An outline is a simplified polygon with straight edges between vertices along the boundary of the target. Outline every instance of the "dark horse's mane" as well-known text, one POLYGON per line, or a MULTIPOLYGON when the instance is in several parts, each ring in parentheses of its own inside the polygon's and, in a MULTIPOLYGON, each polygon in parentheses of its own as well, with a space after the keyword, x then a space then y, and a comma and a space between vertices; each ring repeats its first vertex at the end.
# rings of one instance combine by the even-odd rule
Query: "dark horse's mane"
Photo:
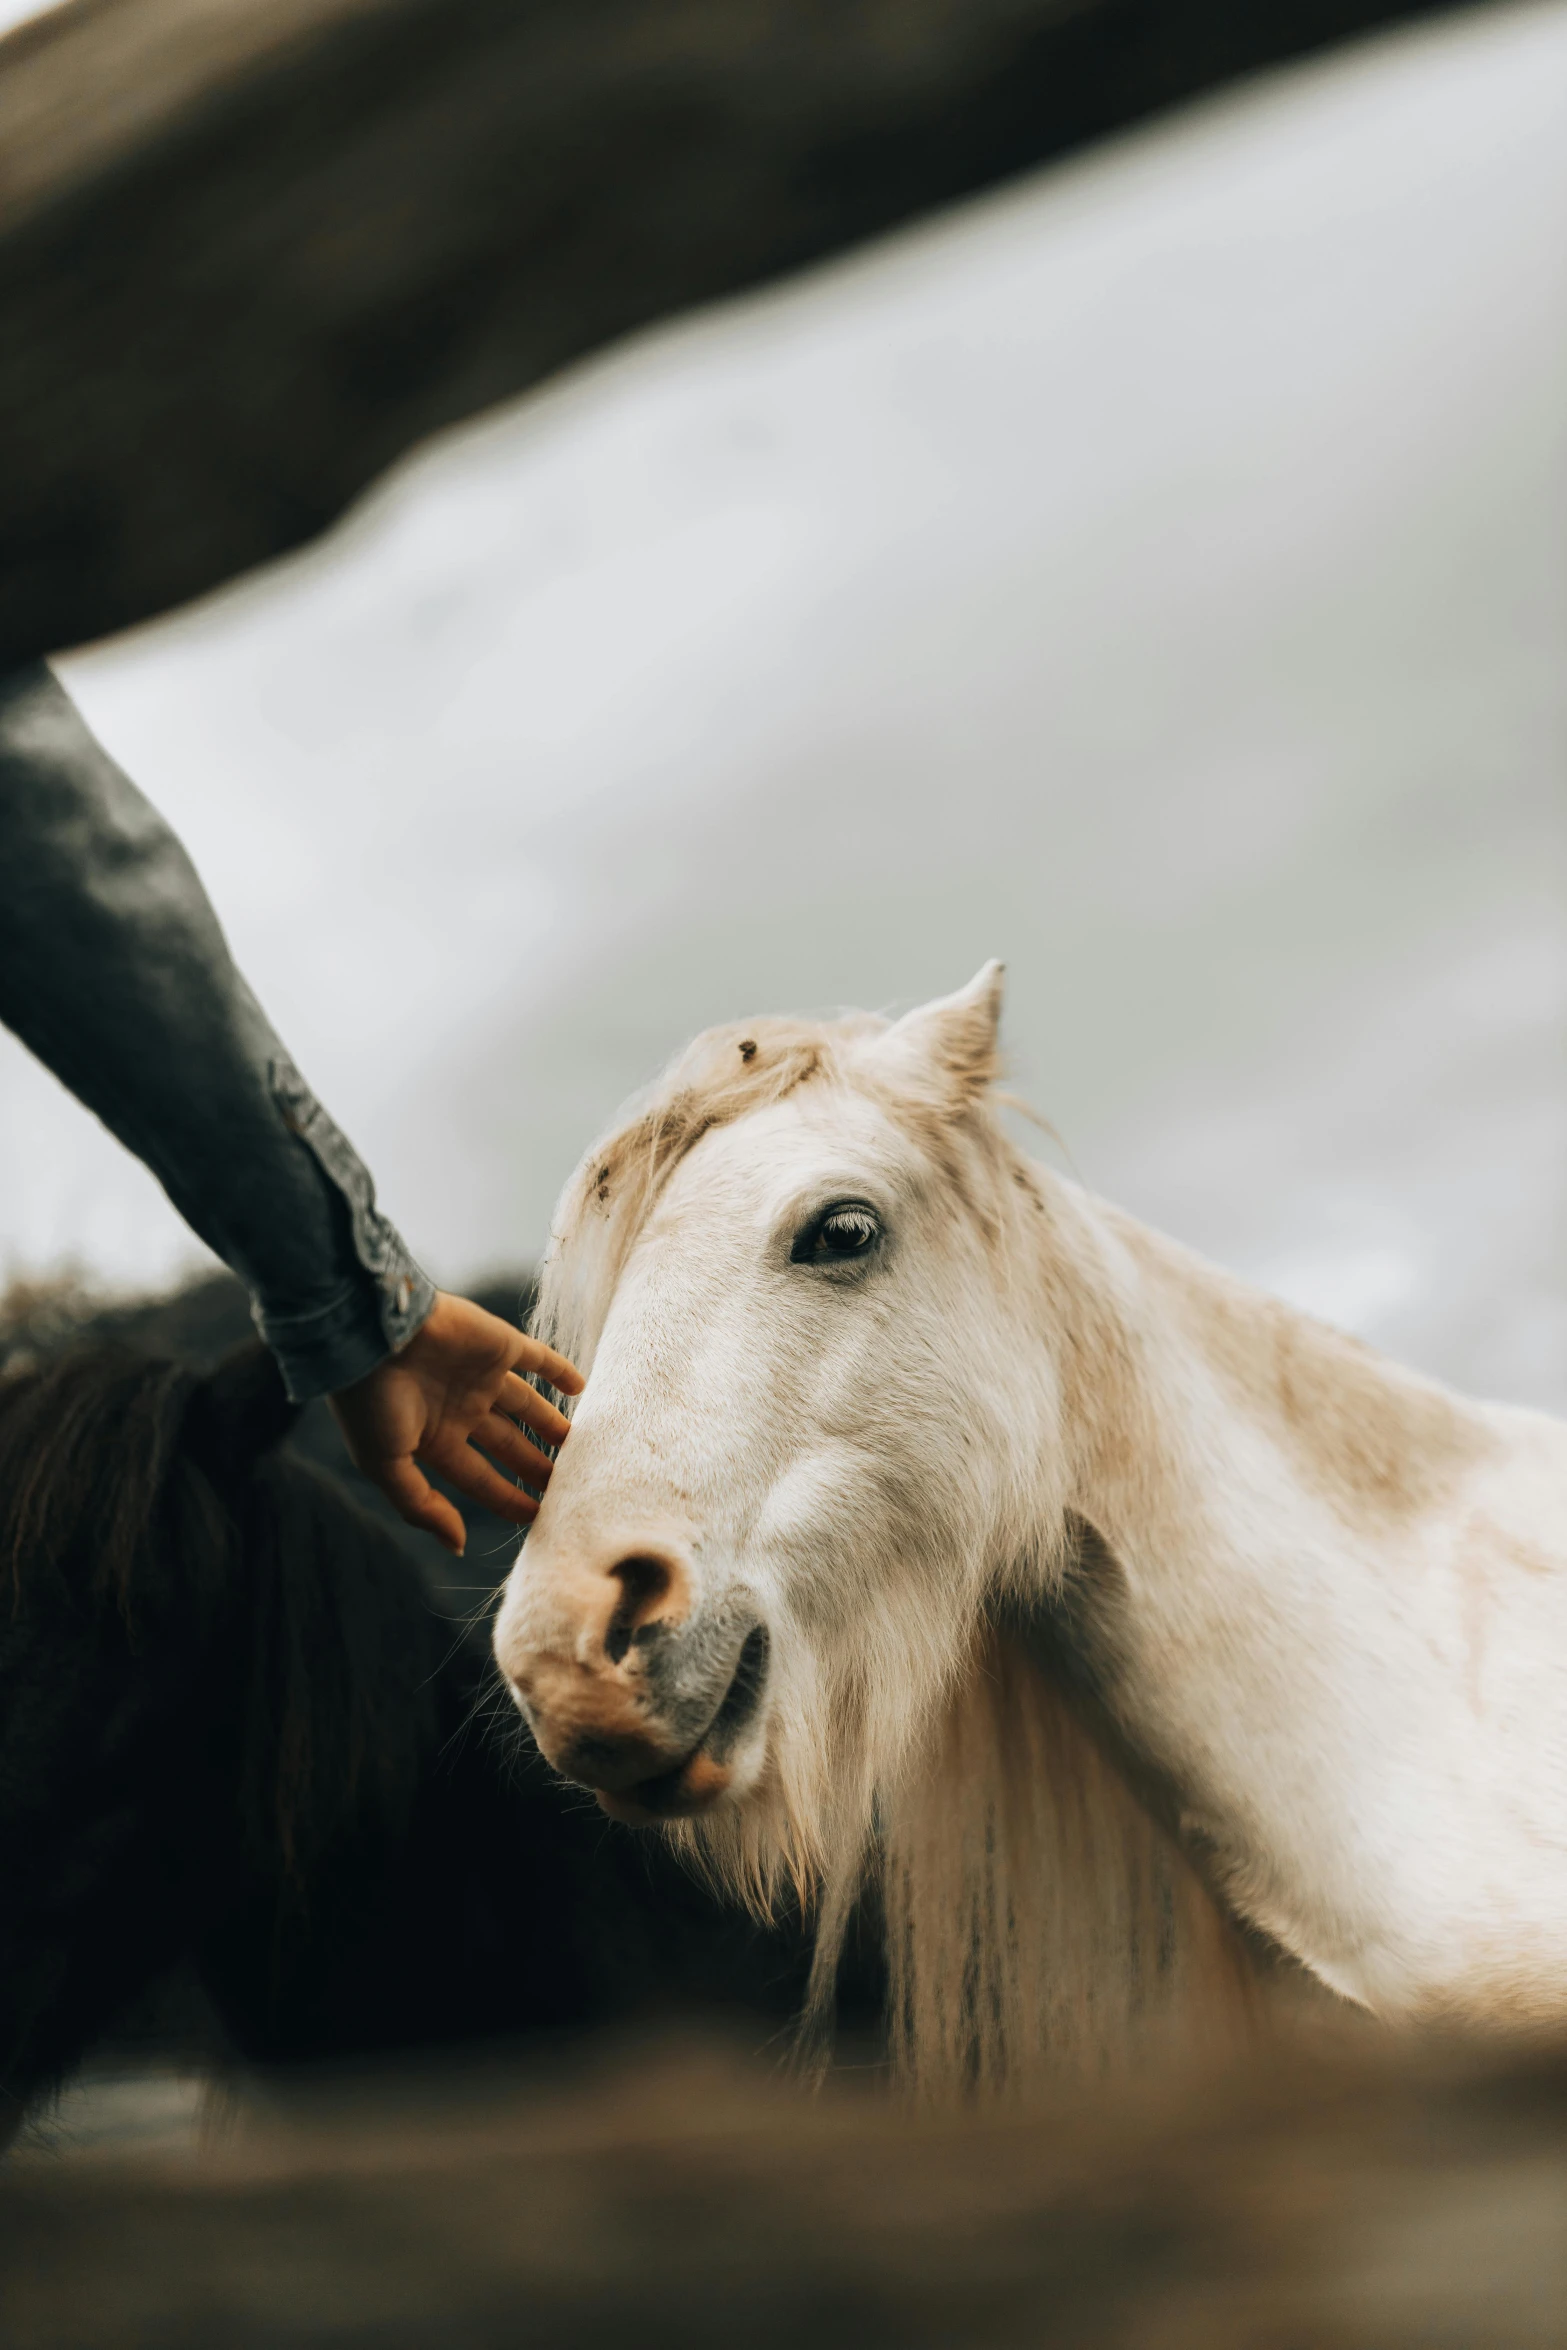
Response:
POLYGON ((366 1801, 392 1817, 407 1801, 413 1726, 429 1715, 427 1613, 406 1574, 387 1578, 387 1536, 323 1474, 277 1450, 297 1415, 265 1350, 247 1346, 210 1374, 111 1344, 0 1380, 0 1603, 18 1627, 48 1598, 92 1614, 111 1606, 131 1652, 183 1612, 191 1630, 209 1630, 239 1602, 248 1671, 237 1692, 243 1761, 239 1816, 252 1843, 294 1880, 366 1801))
POLYGON ((804 1943, 794 1929, 768 1937, 720 1909, 657 1847, 608 1828, 594 1809, 544 1770, 508 1707, 499 1738, 484 1720, 495 1682, 481 1626, 465 1637, 402 1541, 286 1442, 295 1415, 266 1350, 251 1342, 208 1372, 113 1341, 79 1347, 0 1375, 0 2100, 14 2109, 65 2074, 133 1999, 173 1967, 193 1975, 230 2051, 265 2062, 571 2030, 656 2010, 725 2007, 782 2025, 799 1998, 804 1943))
MULTIPOLYGON (((247 1345, 210 1374, 115 1343, 89 1346, 0 1378, 0 1882, 0 2086, 14 2107, 59 2076, 168 1967, 195 1966, 234 2046, 267 2055, 354 2044, 354 2006, 310 1968, 310 1944, 353 1924, 336 1895, 340 1872, 364 1879, 402 1838, 439 1742, 459 1725, 439 1676, 452 1641, 399 1547, 326 1476, 279 1448, 295 1415, 265 1350, 247 1345)), ((375 1996, 359 2007, 371 2041, 387 2036, 375 1996)))

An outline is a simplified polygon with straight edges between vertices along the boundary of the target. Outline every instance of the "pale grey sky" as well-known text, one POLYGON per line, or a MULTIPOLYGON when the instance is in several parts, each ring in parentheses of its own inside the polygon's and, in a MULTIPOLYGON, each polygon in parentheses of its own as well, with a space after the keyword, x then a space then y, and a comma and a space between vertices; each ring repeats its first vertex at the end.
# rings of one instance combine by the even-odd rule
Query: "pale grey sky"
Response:
POLYGON ((38 7, 35 0, 0 0, 0 36, 19 23, 50 12, 47 8, 38 7))
MULTIPOLYGON (((178 620, 61 665, 93 723, 187 837, 255 986, 432 1270, 449 1279, 533 1254, 574 1157, 615 1106, 695 1026, 755 1009, 912 1001, 1005 956, 1018 1084, 1064 1133, 1083 1178, 1202 1247, 1468 1386, 1567 1404, 1567 12, 1561 4, 1456 21, 1307 69, 1106 150, 782 293, 664 333, 426 454, 316 553, 178 620)), ((76 1258, 116 1283, 163 1281, 192 1248, 152 1184, 6 1040, 0 1041, 0 1272, 76 1258)))

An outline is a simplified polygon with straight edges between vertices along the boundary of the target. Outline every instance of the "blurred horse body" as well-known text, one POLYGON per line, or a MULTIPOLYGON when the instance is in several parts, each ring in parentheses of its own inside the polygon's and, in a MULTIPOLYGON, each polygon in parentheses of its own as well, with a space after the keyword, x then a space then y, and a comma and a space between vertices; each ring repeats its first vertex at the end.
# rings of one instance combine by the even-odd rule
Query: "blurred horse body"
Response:
POLYGON ((565 1196, 542 1292, 544 1325, 591 1373, 547 1500, 496 1620, 497 1655, 546 1755, 620 1816, 656 1821, 761 1908, 790 1879, 823 1887, 820 1994, 868 1848, 881 1845, 895 2031, 927 2079, 1003 2081, 1042 2063, 1101 2062, 1161 2032, 1187 2042, 1251 2029, 1262 1955, 1284 1956, 1330 1992, 1386 2018, 1516 2026, 1567 2022, 1567 1429, 1535 1413, 1468 1403, 1204 1264, 1018 1153, 986 1099, 996 1071, 1000 973, 992 966, 967 990, 899 1021, 763 1022, 699 1038, 632 1122, 587 1157, 565 1196))

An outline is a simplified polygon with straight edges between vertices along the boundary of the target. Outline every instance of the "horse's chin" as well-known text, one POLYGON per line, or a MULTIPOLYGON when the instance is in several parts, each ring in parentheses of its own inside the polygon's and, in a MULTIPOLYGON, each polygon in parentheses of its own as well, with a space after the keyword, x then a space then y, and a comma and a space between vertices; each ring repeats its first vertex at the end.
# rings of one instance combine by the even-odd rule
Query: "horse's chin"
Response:
POLYGON ((609 1816, 628 1825, 646 1826, 695 1817, 714 1808, 734 1788, 734 1766, 717 1761, 700 1747, 671 1769, 619 1791, 594 1789, 598 1803, 609 1816))

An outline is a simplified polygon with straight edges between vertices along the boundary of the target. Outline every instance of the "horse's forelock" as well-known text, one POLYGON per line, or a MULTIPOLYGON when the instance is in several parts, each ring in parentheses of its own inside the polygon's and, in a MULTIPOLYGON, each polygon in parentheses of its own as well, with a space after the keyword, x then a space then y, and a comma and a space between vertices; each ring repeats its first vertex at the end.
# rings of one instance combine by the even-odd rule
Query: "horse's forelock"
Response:
POLYGON ((809 1082, 841 1086, 874 1101, 912 1136, 990 1239, 1000 1233, 1007 1184, 1016 1157, 981 1095, 961 1102, 937 1090, 914 1090, 879 1069, 863 1048, 888 1032, 891 1023, 877 1014, 851 1014, 832 1021, 809 1022, 771 1017, 706 1030, 681 1052, 626 1119, 585 1156, 562 1198, 542 1276, 534 1328, 587 1368, 625 1260, 671 1174, 706 1133, 776 1104, 809 1082))
POLYGON ((882 1023, 858 1015, 839 1022, 811 1023, 770 1018, 706 1030, 682 1051, 618 1126, 584 1157, 562 1197, 541 1278, 534 1328, 587 1368, 622 1267, 670 1175, 706 1133, 781 1101, 807 1082, 845 1078, 850 1044, 882 1023))

